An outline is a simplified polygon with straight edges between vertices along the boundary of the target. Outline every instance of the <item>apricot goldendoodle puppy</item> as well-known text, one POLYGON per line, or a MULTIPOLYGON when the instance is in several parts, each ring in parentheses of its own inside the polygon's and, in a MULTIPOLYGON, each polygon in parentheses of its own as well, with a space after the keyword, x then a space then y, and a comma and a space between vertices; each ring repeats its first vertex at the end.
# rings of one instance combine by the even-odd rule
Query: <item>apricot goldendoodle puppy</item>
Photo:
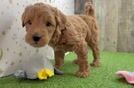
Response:
POLYGON ((27 31, 25 38, 27 43, 28 43, 34 47, 42 47, 46 45, 47 44, 54 48, 55 54, 55 66, 58 68, 60 68, 62 64, 63 66, 64 54, 68 51, 74 51, 77 55, 77 60, 74 61, 79 65, 79 69, 76 73, 77 76, 80 77, 86 77, 89 75, 88 62, 87 60, 88 56, 88 46, 92 49, 94 58, 93 63, 90 65, 94 66, 98 66, 99 64, 99 57, 98 38, 98 27, 96 23, 96 19, 94 14, 95 14, 93 5, 89 3, 86 4, 85 9, 85 15, 78 15, 68 16, 64 15, 61 11, 47 4, 40 3, 36 3, 36 4, 28 6, 25 10, 22 16, 22 25, 26 27, 26 33, 27 31))

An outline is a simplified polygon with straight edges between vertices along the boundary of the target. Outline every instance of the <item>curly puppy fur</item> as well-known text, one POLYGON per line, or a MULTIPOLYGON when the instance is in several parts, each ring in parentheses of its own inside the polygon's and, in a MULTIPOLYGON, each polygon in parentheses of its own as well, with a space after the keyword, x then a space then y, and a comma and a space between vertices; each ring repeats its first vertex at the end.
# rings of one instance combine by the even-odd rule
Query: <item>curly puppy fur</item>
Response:
POLYGON ((98 66, 99 64, 99 57, 98 38, 98 27, 96 21, 94 8, 92 4, 91 3, 87 3, 85 6, 85 10, 83 15, 78 15, 68 16, 64 15, 61 11, 47 4, 41 3, 36 3, 36 4, 28 6, 25 10, 22 16, 22 25, 26 27, 26 34, 25 39, 27 43, 34 47, 42 47, 46 45, 47 44, 53 47, 55 54, 55 65, 58 69, 59 68, 63 65, 64 56, 67 51, 74 51, 77 55, 77 59, 74 61, 79 65, 79 69, 76 73, 77 76, 80 77, 86 77, 89 75, 88 60, 87 62, 88 54, 88 46, 92 49, 94 58, 93 63, 90 65, 94 66, 98 66))

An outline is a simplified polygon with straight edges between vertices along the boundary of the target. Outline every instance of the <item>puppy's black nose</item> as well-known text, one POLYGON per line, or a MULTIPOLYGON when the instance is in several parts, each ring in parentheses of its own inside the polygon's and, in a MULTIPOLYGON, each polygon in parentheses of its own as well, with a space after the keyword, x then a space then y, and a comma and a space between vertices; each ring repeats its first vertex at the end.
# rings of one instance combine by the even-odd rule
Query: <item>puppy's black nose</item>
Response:
POLYGON ((37 42, 42 38, 39 36, 34 36, 32 37, 35 42, 37 42))

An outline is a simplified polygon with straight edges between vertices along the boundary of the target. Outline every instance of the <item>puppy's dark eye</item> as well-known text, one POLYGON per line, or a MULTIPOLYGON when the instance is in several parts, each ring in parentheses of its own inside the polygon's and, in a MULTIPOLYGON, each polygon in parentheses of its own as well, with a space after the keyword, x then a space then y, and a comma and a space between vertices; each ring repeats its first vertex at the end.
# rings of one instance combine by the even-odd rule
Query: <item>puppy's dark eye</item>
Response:
POLYGON ((27 23, 29 25, 33 24, 32 23, 30 19, 27 23))
POLYGON ((53 25, 49 22, 47 22, 46 25, 46 26, 50 27, 48 26, 52 26, 53 25))

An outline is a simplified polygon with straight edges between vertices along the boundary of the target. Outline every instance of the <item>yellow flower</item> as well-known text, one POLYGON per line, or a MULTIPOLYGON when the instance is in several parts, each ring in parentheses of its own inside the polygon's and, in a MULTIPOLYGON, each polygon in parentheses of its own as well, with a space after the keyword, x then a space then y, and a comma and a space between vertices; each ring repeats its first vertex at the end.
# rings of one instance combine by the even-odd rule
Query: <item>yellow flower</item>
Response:
POLYGON ((37 75, 40 80, 47 79, 47 75, 45 71, 45 69, 40 69, 42 70, 38 71, 37 75))
POLYGON ((49 69, 45 69, 45 71, 47 75, 47 76, 51 77, 55 74, 54 73, 53 71, 49 69))
POLYGON ((41 70, 37 72, 37 75, 40 80, 47 79, 47 77, 52 77, 54 74, 54 72, 49 69, 45 68, 43 69, 41 69, 41 70))

